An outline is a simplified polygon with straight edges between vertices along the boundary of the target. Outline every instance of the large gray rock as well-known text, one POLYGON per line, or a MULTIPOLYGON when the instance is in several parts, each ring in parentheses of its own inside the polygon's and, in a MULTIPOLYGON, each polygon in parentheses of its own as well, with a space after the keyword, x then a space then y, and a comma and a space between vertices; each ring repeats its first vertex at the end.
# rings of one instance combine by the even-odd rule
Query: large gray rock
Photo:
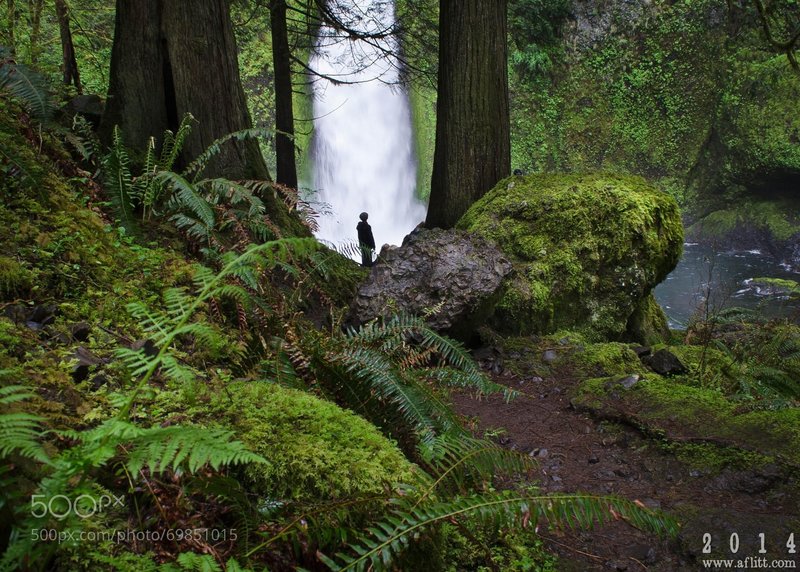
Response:
POLYGON ((511 272, 512 265, 492 242, 464 231, 433 229, 423 229, 409 236, 400 247, 384 247, 368 279, 360 288, 352 308, 352 318, 357 323, 363 323, 380 316, 388 316, 401 311, 421 316, 433 307, 441 306, 438 312, 429 316, 427 321, 432 328, 463 339, 471 337, 475 327, 490 314, 498 298, 503 278, 511 272))

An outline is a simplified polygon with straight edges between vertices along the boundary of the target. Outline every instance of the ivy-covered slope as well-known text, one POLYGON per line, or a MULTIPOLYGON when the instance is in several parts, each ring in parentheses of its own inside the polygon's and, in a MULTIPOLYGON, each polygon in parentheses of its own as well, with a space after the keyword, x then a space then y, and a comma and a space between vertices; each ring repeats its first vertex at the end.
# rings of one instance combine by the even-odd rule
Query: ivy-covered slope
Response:
POLYGON ((550 62, 535 73, 516 65, 513 83, 513 158, 515 166, 531 170, 560 171, 615 170, 643 175, 690 207, 719 204, 734 184, 747 186, 800 173, 800 118, 791 110, 800 95, 800 76, 791 69, 787 58, 768 49, 750 4, 729 7, 723 0, 692 0, 684 2, 621 2, 609 0, 591 3, 571 2, 569 14, 561 23, 563 42, 551 54, 550 62))

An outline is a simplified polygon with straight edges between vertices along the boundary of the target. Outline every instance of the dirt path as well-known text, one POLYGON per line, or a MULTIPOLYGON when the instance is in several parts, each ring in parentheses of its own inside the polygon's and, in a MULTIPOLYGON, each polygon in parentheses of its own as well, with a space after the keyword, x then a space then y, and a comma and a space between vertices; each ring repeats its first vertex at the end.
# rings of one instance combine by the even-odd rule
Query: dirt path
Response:
MULTIPOLYGON (((668 542, 645 534, 622 522, 585 532, 547 532, 543 534, 549 548, 559 556, 560 571, 622 570, 679 571, 704 569, 700 562, 704 531, 714 534, 714 543, 728 541, 729 532, 737 532, 743 538, 739 556, 759 556, 754 542, 760 531, 780 528, 793 520, 799 523, 796 491, 790 487, 724 471, 717 475, 707 474, 676 459, 654 440, 645 438, 636 429, 599 421, 571 408, 569 395, 578 381, 558 374, 546 379, 534 377, 524 379, 505 373, 495 376, 495 380, 521 392, 518 398, 507 404, 499 395, 478 401, 467 395, 454 395, 454 404, 458 413, 474 419, 477 431, 490 437, 504 446, 528 453, 538 461, 538 483, 544 492, 588 492, 619 495, 677 515, 685 526, 679 539, 668 542)), ((800 548, 800 527, 794 526, 798 544, 800 548)), ((776 555, 787 557, 775 548, 776 555)))

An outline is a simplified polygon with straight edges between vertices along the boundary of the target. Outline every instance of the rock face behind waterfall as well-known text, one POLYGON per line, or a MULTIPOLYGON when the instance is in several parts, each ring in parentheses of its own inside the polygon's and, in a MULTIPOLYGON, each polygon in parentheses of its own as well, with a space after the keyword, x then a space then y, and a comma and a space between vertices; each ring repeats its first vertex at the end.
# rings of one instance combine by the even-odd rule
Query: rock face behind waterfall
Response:
POLYGON ((439 311, 428 317, 427 321, 433 328, 463 339, 471 337, 475 326, 483 322, 491 312, 498 298, 503 279, 511 272, 512 266, 496 246, 487 240, 464 231, 433 229, 425 229, 413 234, 399 247, 384 247, 368 279, 359 290, 352 311, 354 321, 363 323, 379 316, 387 316, 400 311, 421 315, 427 310, 440 305, 439 311))
POLYGON ((638 177, 607 175, 569 175, 514 176, 504 180, 471 207, 457 226, 495 241, 514 264, 516 271, 506 285, 492 322, 501 331, 516 334, 549 333, 562 328, 578 329, 593 337, 651 342, 668 333, 663 313, 650 292, 675 267, 682 253, 683 232, 678 206, 670 196, 655 189, 638 177))

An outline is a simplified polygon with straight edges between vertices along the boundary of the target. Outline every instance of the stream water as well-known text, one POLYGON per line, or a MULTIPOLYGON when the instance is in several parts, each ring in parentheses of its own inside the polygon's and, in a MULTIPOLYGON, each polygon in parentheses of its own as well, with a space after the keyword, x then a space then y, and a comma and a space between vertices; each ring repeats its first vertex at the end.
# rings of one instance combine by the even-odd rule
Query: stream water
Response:
MULTIPOLYGON (((327 77, 314 80, 314 131, 312 148, 313 170, 313 185, 323 212, 317 237, 339 247, 356 242, 356 228, 362 210, 368 213, 378 249, 383 243, 398 244, 425 217, 426 207, 415 199, 416 169, 408 95, 397 83, 399 75, 398 61, 385 52, 396 52, 396 38, 392 36, 365 41, 346 37, 329 27, 322 27, 310 66, 327 77)), ((374 34, 390 29, 394 21, 394 3, 387 0, 350 0, 337 3, 337 14, 349 28, 374 34)))
POLYGON ((717 311, 733 307, 756 309, 764 315, 775 316, 800 315, 800 301, 772 291, 752 279, 765 277, 789 279, 800 282, 800 274, 793 272, 773 258, 757 250, 718 252, 698 244, 689 243, 684 245, 684 255, 675 270, 660 284, 655 288, 655 296, 667 315, 671 328, 685 328, 691 317, 704 308, 708 298, 711 311, 717 311))

